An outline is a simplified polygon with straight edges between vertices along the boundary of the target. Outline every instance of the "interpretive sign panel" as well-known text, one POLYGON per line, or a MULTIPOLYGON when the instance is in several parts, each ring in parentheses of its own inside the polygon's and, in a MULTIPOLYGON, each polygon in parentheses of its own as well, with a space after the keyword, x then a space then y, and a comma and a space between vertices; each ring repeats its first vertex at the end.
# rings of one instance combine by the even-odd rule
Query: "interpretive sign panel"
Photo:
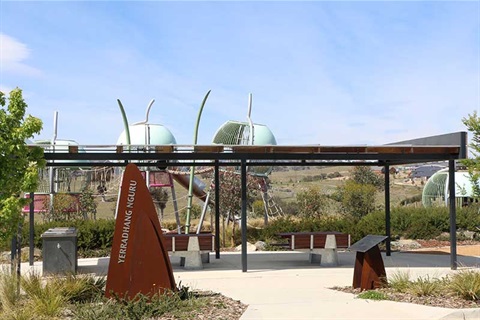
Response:
POLYGON ((372 235, 368 235, 361 239, 351 246, 349 248, 350 251, 365 252, 369 250, 383 241, 388 238, 386 236, 372 235))
POLYGON ((122 180, 117 207, 115 229, 108 271, 106 287, 106 296, 109 297, 113 294, 123 298, 133 298, 139 293, 147 295, 151 295, 174 289, 175 285, 172 269, 163 237, 160 225, 151 196, 140 171, 135 165, 129 164, 126 168, 122 180))

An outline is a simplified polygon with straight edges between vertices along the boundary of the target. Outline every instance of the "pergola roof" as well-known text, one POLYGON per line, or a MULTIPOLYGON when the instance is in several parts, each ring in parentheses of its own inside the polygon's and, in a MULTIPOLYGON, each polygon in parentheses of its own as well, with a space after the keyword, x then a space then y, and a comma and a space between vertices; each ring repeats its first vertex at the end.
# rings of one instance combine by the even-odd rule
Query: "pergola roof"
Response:
MULTIPOLYGON (((68 150, 55 150, 54 146, 42 146, 46 149, 44 155, 48 167, 74 167, 105 166, 107 161, 109 166, 125 166, 130 162, 144 167, 149 165, 156 166, 158 161, 164 166, 166 161, 178 166, 215 166, 215 184, 219 186, 218 173, 219 166, 240 166, 242 185, 242 271, 247 271, 246 232, 246 182, 247 166, 285 166, 320 165, 324 166, 353 165, 383 166, 387 169, 392 165, 445 161, 449 161, 449 173, 453 178, 449 180, 449 192, 455 195, 455 183, 454 178, 455 160, 466 158, 467 142, 467 132, 458 132, 442 135, 422 138, 377 146, 329 146, 317 145, 295 146, 269 145, 150 145, 110 146, 69 146, 68 150)), ((455 270, 457 266, 456 255, 456 215, 455 202, 454 198, 449 201, 450 215, 451 268, 455 270)), ((390 255, 390 213, 389 174, 385 174, 385 201, 387 248, 387 255, 390 255)), ((218 202, 216 202, 216 231, 219 225, 219 213, 218 202)), ((217 246, 217 259, 220 255, 219 246, 219 238, 216 236, 217 246)), ((218 188, 215 188, 216 198, 219 199, 218 188)))
POLYGON ((81 146, 82 152, 78 152, 79 146, 69 146, 68 152, 64 149, 56 151, 51 147, 45 149, 45 157, 48 166, 75 166, 75 160, 78 166, 96 166, 105 165, 104 161, 109 161, 111 166, 122 166, 126 165, 125 161, 145 166, 145 162, 162 160, 173 161, 182 161, 183 166, 191 164, 183 161, 194 161, 198 165, 213 165, 212 161, 218 161, 221 166, 237 165, 240 160, 248 160, 249 165, 353 165, 369 165, 380 166, 454 160, 461 158, 461 146, 457 145, 429 145, 425 146, 407 145, 357 146, 323 146, 319 145, 299 146, 277 146, 200 145, 191 146, 183 145, 172 145, 122 146, 81 146))

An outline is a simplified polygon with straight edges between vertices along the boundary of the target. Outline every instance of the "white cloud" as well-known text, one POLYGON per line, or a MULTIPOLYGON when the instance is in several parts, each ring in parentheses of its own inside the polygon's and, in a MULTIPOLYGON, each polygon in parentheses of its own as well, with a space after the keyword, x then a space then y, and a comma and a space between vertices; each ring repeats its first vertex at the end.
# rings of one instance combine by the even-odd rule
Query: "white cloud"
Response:
POLYGON ((14 38, 4 34, 0 33, 0 72, 11 72, 16 74, 27 75, 39 75, 40 71, 37 69, 26 64, 24 61, 28 59, 30 55, 30 49, 24 44, 14 38))

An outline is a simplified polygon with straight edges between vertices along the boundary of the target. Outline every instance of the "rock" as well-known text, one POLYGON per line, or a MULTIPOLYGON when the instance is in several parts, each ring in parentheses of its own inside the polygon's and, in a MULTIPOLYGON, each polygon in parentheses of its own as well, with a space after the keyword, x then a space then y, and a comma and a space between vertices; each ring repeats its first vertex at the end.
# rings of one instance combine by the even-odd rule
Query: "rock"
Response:
POLYGON ((11 257, 11 252, 5 251, 6 252, 1 252, 0 255, 0 262, 4 263, 10 261, 11 257))
POLYGON ((476 237, 476 232, 465 230, 459 230, 457 233, 457 237, 462 238, 469 240, 474 240, 476 237))
MULTIPOLYGON (((255 245, 247 242, 247 252, 253 252, 257 250, 257 249, 255 245)), ((235 251, 239 251, 238 252, 242 250, 242 245, 240 245, 235 248, 235 251)))
POLYGON ((450 239, 450 233, 448 232, 443 232, 436 238, 439 240, 446 239, 450 239))
POLYGON ((400 240, 391 242, 391 246, 397 249, 403 250, 408 249, 416 249, 421 248, 421 246, 417 241, 408 239, 402 239, 400 240))
MULTIPOLYGON (((39 258, 42 256, 42 252, 41 249, 35 247, 34 250, 34 257, 39 258)), ((24 247, 20 250, 22 250, 22 254, 23 256, 23 252, 29 253, 29 247, 24 247)))
POLYGON ((255 244, 255 246, 257 251, 261 251, 265 250, 266 247, 266 243, 262 241, 257 241, 255 244))

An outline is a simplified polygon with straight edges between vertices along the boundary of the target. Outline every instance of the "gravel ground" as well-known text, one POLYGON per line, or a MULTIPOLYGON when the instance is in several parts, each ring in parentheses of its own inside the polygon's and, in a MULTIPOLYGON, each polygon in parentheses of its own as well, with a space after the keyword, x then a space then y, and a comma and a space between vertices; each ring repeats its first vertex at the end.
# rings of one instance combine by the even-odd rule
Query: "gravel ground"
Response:
MULTIPOLYGON (((409 293, 400 293, 388 288, 384 288, 382 289, 378 289, 375 291, 379 291, 385 294, 388 298, 388 300, 400 302, 413 303, 417 304, 434 306, 439 307, 456 309, 471 308, 480 308, 480 301, 474 301, 466 300, 454 295, 421 296, 417 296, 409 293)), ((361 292, 360 289, 354 289, 351 287, 336 287, 332 289, 357 295, 361 292)))
MULTIPOLYGON (((204 297, 210 300, 206 307, 192 312, 186 318, 186 315, 182 315, 181 319, 208 319, 217 320, 221 319, 236 320, 240 319, 240 318, 247 308, 247 306, 239 301, 229 298, 217 293, 206 291, 198 291, 194 293, 200 297, 204 297)), ((171 320, 178 319, 180 318, 169 315, 165 315, 156 319, 161 320, 171 320)))

